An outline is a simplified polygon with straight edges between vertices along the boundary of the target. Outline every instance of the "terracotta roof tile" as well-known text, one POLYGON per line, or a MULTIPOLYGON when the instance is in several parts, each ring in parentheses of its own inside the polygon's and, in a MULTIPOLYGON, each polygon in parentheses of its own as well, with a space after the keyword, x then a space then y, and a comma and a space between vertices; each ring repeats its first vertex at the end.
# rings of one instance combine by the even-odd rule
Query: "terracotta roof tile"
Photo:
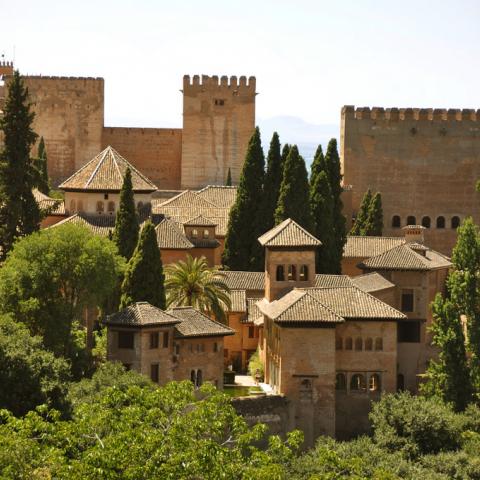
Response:
POLYGON ((212 227, 217 225, 216 223, 211 220, 206 218, 202 215, 201 214, 197 216, 184 223, 184 225, 195 226, 210 226, 212 227))
POLYGON ((214 186, 210 185, 202 189, 197 192, 197 195, 205 199, 219 207, 231 208, 235 202, 237 193, 237 187, 233 186, 214 186))
POLYGON ((395 285, 389 281, 377 272, 373 272, 351 278, 351 283, 358 288, 365 292, 369 293, 384 290, 395 287, 395 285))
POLYGON ((40 209, 44 211, 47 210, 49 211, 49 215, 65 215, 65 207, 64 200, 60 199, 55 199, 48 196, 44 194, 37 189, 33 189, 32 192, 35 199, 40 209))
POLYGON ((347 241, 344 250, 343 257, 346 258, 350 257, 361 258, 366 258, 381 254, 392 248, 405 243, 405 239, 402 237, 388 237, 366 236, 347 236, 347 241))
POLYGON ((262 246, 274 247, 305 246, 311 246, 316 247, 322 244, 321 242, 293 220, 289 218, 284 221, 258 238, 258 240, 262 246))
POLYGON ((169 325, 178 324, 180 320, 166 312, 146 302, 137 302, 114 314, 107 316, 105 323, 111 325, 111 324, 120 325, 136 325, 140 326, 163 325, 169 325))
POLYGON ((264 291, 265 285, 265 273, 263 272, 230 271, 223 271, 224 276, 224 280, 228 287, 232 290, 251 290, 264 291))
POLYGON ((176 307, 166 312, 182 321, 175 326, 175 336, 179 338, 215 336, 221 336, 232 335, 236 332, 229 327, 211 319, 202 313, 191 307, 176 307))
POLYGON ((229 311, 234 312, 246 312, 247 308, 246 303, 247 302, 246 295, 246 290, 230 290, 229 294, 231 302, 231 307, 229 311))
POLYGON ((56 228, 66 224, 72 224, 87 227, 93 234, 101 236, 108 237, 111 232, 112 234, 115 226, 115 217, 107 215, 98 215, 81 213, 77 213, 47 228, 56 228))
POLYGON ((316 273, 314 287, 339 287, 350 286, 352 285, 350 277, 346 275, 319 274, 316 273))
POLYGON ((176 223, 168 219, 163 219, 155 228, 158 244, 160 249, 185 249, 183 250, 194 248, 193 243, 189 241, 182 231, 178 227, 176 223))
POLYGON ((254 297, 252 298, 247 298, 247 315, 242 323, 254 323, 260 319, 262 318, 262 313, 258 307, 257 303, 263 298, 260 297, 256 298, 254 297))
MULTIPOLYGON (((216 205, 198 195, 194 192, 190 190, 186 190, 172 198, 161 203, 158 207, 186 207, 191 208, 195 207, 204 208, 209 208, 216 207, 216 205)), ((192 216, 189 217, 192 218, 192 216)))

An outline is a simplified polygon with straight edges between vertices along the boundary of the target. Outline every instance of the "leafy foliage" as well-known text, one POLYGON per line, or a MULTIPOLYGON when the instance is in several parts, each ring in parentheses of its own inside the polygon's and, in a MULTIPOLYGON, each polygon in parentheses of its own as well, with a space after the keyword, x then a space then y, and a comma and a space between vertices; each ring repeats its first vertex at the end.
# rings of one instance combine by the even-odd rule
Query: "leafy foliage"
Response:
POLYGON ((232 186, 232 179, 231 172, 231 168, 229 167, 227 176, 225 184, 227 186, 232 186))
POLYGON ((248 365, 248 371, 251 376, 255 379, 258 372, 263 379, 264 375, 264 365, 260 359, 260 356, 258 348, 257 348, 256 352, 252 355, 251 356, 248 365))
POLYGON ((369 188, 365 193, 363 197, 353 226, 350 232, 350 235, 360 236, 365 235, 365 228, 368 218, 368 214, 370 206, 372 199, 372 193, 369 188))
POLYGON ((368 211, 367 220, 365 226, 365 235, 370 236, 381 236, 383 229, 383 213, 381 195, 378 191, 373 197, 370 204, 368 211))
POLYGON ((38 150, 37 158, 35 160, 35 166, 38 172, 37 179, 37 187, 39 191, 48 196, 50 192, 50 180, 48 174, 47 154, 43 136, 42 136, 39 143, 38 150))

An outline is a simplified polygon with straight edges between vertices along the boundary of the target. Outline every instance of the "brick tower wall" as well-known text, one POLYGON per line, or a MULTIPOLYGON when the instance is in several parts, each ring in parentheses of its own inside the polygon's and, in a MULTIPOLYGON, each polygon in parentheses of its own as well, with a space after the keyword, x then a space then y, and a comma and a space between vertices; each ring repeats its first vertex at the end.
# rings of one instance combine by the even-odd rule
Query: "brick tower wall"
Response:
POLYGON ((247 78, 242 75, 237 82, 237 77, 217 77, 201 76, 195 75, 192 80, 187 74, 183 80, 183 121, 181 183, 181 188, 200 188, 210 184, 224 184, 230 167, 233 184, 238 183, 248 143, 255 127, 255 93, 256 82, 254 77, 247 78))
POLYGON ((480 195, 475 190, 475 183, 480 177, 480 110, 468 110, 356 108, 352 106, 342 108, 341 123, 341 158, 345 184, 352 184, 351 201, 353 212, 357 211, 364 192, 369 188, 382 194, 385 227, 384 235, 403 236, 401 228, 392 228, 392 217, 398 214, 401 218, 401 227, 407 224, 407 216, 416 216, 416 223, 421 223, 423 216, 430 216, 432 226, 425 231, 425 243, 431 247, 449 255, 456 239, 456 232, 451 227, 451 217, 458 216, 462 219, 471 214, 476 222, 480 222, 480 195), (440 216, 445 216, 445 229, 436 228, 436 219, 440 216))

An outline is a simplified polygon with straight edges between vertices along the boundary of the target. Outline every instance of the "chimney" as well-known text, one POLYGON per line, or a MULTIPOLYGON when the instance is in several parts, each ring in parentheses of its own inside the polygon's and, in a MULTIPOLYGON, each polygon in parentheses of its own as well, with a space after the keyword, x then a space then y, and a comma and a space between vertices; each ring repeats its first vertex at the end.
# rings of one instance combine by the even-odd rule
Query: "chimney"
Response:
POLYGON ((424 232, 425 228, 421 225, 408 225, 402 228, 404 234, 406 243, 414 243, 422 245, 424 244, 424 232))

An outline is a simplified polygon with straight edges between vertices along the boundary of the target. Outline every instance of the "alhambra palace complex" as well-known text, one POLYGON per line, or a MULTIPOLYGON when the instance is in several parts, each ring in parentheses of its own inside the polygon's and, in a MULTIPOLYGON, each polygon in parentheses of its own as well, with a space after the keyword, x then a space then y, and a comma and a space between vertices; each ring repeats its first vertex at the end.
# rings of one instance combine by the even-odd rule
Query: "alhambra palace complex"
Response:
MULTIPOLYGON (((385 227, 383 237, 347 237, 342 264, 343 275, 324 275, 315 273, 315 252, 321 242, 289 218, 258 238, 266 253, 265 272, 225 271, 232 303, 226 327, 189 307, 163 311, 141 301, 107 318, 108 356, 151 377, 158 384, 188 378, 198 384, 208 380, 222 388, 224 366, 232 366, 236 372, 245 371, 250 356, 258 349, 264 364, 270 409, 264 412, 280 431, 299 427, 304 431, 307 445, 322 433, 344 438, 367 430, 369 405, 383 392, 404 389, 416 392, 427 363, 435 354, 428 329, 432 321, 429 304, 443 287, 451 265, 449 257, 456 235, 456 227, 469 214, 480 224, 480 202, 474 186, 480 175, 480 110, 456 110, 357 108, 346 106, 341 109, 341 156, 344 178, 344 210, 349 226, 368 187, 382 194, 385 227)), ((112 128, 104 126, 104 79, 25 76, 36 114, 34 129, 45 138, 51 179, 66 196, 41 226, 52 228, 69 222, 87 226, 96 234, 107 236, 113 230, 124 171, 130 166, 135 198, 141 220, 153 220, 164 265, 185 258, 187 254, 206 257, 211 266, 220 264, 230 209, 236 198, 236 187, 222 186, 230 168, 234 184, 238 182, 248 142, 255 125, 255 77, 183 77, 183 129, 112 128)), ((4 62, 0 67, 6 85, 0 87, 0 112, 13 65, 4 62)), ((48 206, 55 200, 35 192, 38 204, 48 206)))

